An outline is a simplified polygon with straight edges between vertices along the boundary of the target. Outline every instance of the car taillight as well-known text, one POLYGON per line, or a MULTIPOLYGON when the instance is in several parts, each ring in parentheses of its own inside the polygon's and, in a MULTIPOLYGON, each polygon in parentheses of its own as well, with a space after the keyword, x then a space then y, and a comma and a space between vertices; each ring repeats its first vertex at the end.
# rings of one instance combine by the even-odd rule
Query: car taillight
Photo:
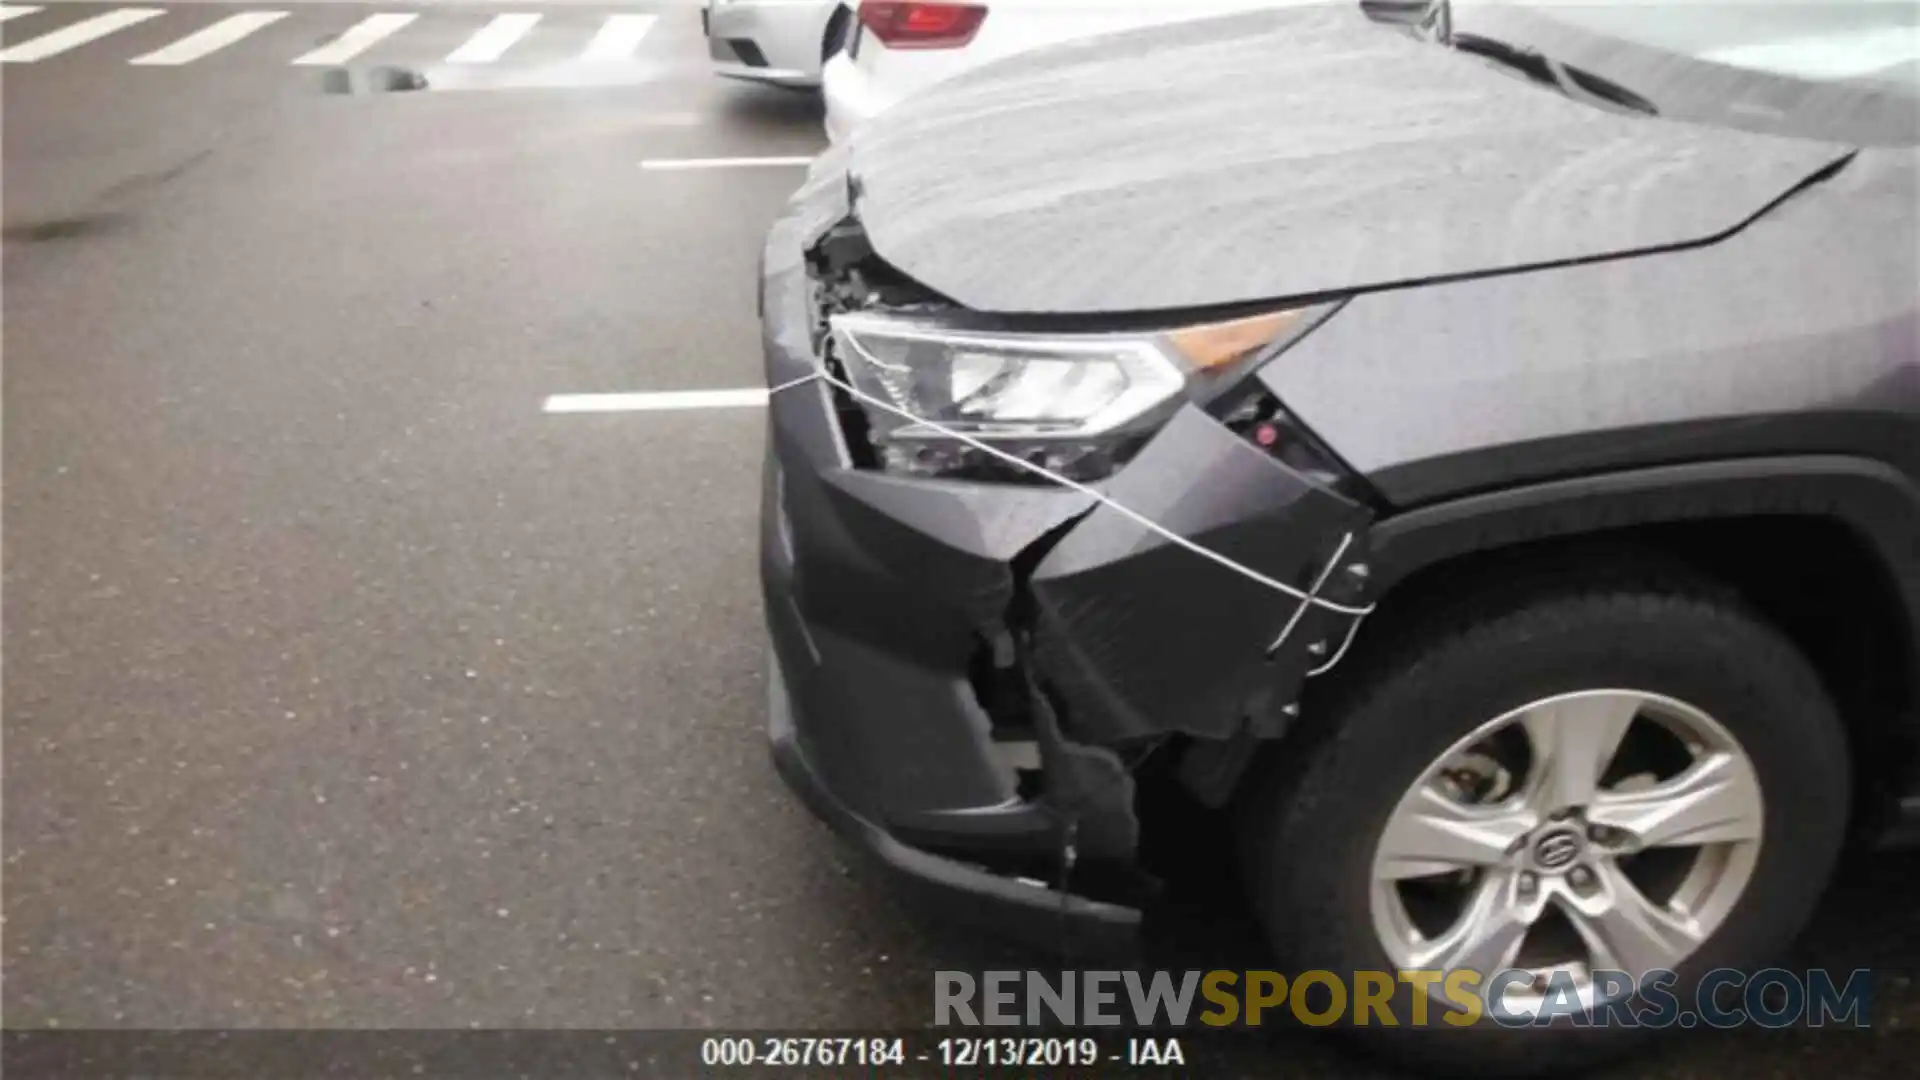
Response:
POLYGON ((947 49, 963 47, 973 39, 988 12, 987 6, 980 4, 935 2, 913 2, 909 0, 862 0, 858 13, 861 24, 888 47, 898 49, 947 49))

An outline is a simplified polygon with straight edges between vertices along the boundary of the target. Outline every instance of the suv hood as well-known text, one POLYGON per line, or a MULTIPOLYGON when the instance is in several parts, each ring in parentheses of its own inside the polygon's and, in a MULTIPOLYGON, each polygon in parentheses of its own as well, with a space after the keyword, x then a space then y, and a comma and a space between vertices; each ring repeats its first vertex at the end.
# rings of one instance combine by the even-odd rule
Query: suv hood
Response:
POLYGON ((1049 48, 976 69, 899 105, 856 132, 846 149, 855 207, 876 253, 903 272, 962 305, 988 312, 1069 314, 1190 308, 1359 290, 1613 256, 1710 241, 1740 227, 1851 150, 1839 145, 1622 114, 1571 100, 1478 60, 1367 20, 1356 7, 1274 10, 1143 30, 1049 48))

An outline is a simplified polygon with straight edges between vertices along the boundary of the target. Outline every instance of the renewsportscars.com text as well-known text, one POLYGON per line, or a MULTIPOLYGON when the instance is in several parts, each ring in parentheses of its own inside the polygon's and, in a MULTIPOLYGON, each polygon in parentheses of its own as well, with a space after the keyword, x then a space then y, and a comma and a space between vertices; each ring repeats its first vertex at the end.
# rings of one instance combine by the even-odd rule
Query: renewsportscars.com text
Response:
POLYGON ((1588 1006, 1574 977, 1564 970, 1543 979, 1532 972, 1513 968, 1486 976, 1474 971, 1311 971, 1292 976, 1273 971, 1012 971, 935 973, 933 1025, 972 1027, 1063 1025, 1074 1027, 1253 1027, 1290 1020, 1310 1026, 1352 1025, 1468 1027, 1486 1021, 1513 1027, 1567 1022, 1579 1026, 1767 1028, 1871 1025, 1872 973, 1864 968, 1842 973, 1772 968, 1749 972, 1724 967, 1710 972, 1683 998, 1675 972, 1657 969, 1640 977, 1604 969, 1593 972, 1588 1006))

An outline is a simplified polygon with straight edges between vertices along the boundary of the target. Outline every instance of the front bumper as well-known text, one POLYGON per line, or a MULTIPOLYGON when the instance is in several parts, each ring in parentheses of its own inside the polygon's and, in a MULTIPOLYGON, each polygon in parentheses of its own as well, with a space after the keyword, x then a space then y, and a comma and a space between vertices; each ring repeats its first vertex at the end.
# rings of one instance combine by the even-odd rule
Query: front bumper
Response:
POLYGON ((903 890, 955 921, 986 925, 1023 941, 1056 946, 1068 941, 1078 950, 1118 954, 1130 946, 1141 915, 1137 909, 1088 899, 1051 888, 1035 880, 1003 876, 955 859, 941 857, 906 845, 840 799, 809 760, 798 733, 784 679, 776 659, 770 677, 769 734, 773 759, 782 777, 816 815, 895 880, 903 890))
MULTIPOLYGON (((1351 618, 1301 604, 1148 529, 1096 496, 1068 489, 906 479, 855 466, 829 383, 797 381, 816 371, 807 272, 800 251, 837 214, 830 152, 768 242, 762 290, 764 340, 772 398, 763 510, 762 575, 774 660, 773 748, 783 774, 819 814, 897 873, 937 892, 967 898, 966 909, 1050 939, 1108 940, 1133 928, 1154 884, 1139 866, 1136 772, 1144 760, 1281 731, 1303 678, 1351 628, 1351 618), (1268 653, 1281 628, 1291 624, 1290 645, 1268 653)), ((1195 408, 1182 411, 1100 494, 1176 533, 1273 579, 1310 587, 1367 516, 1358 505, 1290 470, 1195 408)))

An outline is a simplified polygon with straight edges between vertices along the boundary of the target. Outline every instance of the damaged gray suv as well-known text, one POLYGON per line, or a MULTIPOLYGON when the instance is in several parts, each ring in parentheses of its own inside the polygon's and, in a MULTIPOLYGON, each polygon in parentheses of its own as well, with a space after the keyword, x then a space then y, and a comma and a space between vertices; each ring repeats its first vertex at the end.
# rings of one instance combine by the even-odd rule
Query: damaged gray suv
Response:
MULTIPOLYGON (((1159 809, 1185 803, 1232 824, 1254 909, 1285 969, 1532 971, 1500 992, 1523 1013, 1558 975, 1590 1006, 1608 1003, 1606 972, 1674 972, 1680 998, 1710 968, 1758 965, 1795 936, 1849 837, 1894 841, 1920 816, 1920 96, 1912 6, 1874 2, 1572 5, 1388 3, 1295 7, 1123 34, 1009 58, 903 104, 819 160, 765 247, 761 300, 771 400, 762 566, 774 657, 770 727, 777 765, 808 805, 909 885, 1032 936, 1091 943, 1129 936, 1167 878, 1151 838, 1159 809)), ((1554 1026, 1371 1034, 1485 1066, 1616 1046, 1625 1031, 1554 1026)))

